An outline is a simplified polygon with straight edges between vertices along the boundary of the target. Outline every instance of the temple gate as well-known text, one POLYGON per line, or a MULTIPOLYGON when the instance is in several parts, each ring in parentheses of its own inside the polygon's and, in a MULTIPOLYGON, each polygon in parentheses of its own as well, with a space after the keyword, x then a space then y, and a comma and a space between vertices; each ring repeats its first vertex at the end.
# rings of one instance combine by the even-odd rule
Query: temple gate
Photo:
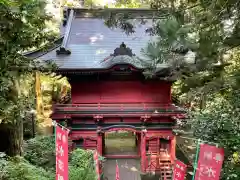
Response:
POLYGON ((153 10, 131 9, 109 9, 104 10, 82 9, 65 9, 62 30, 63 36, 53 43, 55 45, 46 51, 40 50, 27 54, 26 56, 37 59, 43 62, 52 61, 56 63, 59 67, 57 73, 67 77, 72 87, 71 100, 68 104, 55 104, 52 118, 60 122, 65 121, 70 131, 69 139, 70 149, 79 148, 97 150, 99 154, 107 157, 107 159, 115 158, 119 159, 130 158, 135 159, 140 158, 140 170, 142 174, 152 172, 162 174, 163 179, 171 179, 171 166, 175 159, 175 150, 176 140, 172 130, 175 124, 175 118, 184 118, 185 111, 171 103, 171 87, 173 80, 173 75, 168 66, 164 65, 156 65, 156 70, 151 78, 145 78, 144 73, 146 69, 140 62, 138 58, 142 56, 141 51, 153 37, 148 34, 146 30, 152 23, 153 10), (136 142, 138 150, 136 155, 132 155, 117 154, 111 155, 104 153, 104 134, 109 131, 118 130, 122 130, 134 132, 138 138, 136 142), (118 28, 112 29, 108 28, 104 23, 105 13, 130 13, 135 18, 145 17, 147 23, 136 26, 134 34, 126 34, 118 28))

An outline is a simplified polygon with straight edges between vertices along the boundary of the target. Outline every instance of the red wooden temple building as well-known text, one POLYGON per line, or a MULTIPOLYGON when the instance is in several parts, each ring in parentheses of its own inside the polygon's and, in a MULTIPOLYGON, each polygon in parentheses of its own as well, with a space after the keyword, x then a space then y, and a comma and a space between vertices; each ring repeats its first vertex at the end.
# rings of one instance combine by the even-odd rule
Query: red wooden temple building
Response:
POLYGON ((54 47, 46 52, 41 50, 28 54, 29 57, 40 59, 42 61, 49 60, 53 61, 59 66, 58 73, 68 77, 70 83, 72 88, 71 97, 71 104, 56 104, 54 110, 53 119, 60 121, 67 121, 68 128, 72 131, 70 133, 71 144, 72 148, 79 147, 86 149, 96 149, 100 155, 106 156, 104 149, 105 132, 120 130, 130 131, 136 133, 138 151, 137 155, 125 155, 121 154, 109 156, 109 158, 141 158, 141 172, 147 172, 156 171, 161 164, 170 165, 175 159, 175 152, 176 140, 172 131, 176 118, 184 117, 185 112, 181 109, 172 104, 171 95, 171 89, 172 81, 168 80, 171 75, 168 66, 158 65, 155 72, 151 78, 144 77, 145 68, 138 58, 142 56, 141 49, 146 47, 148 42, 156 38, 147 34, 146 29, 152 26, 152 17, 155 12, 151 10, 131 9, 114 9, 100 10, 78 9, 73 9, 65 11, 64 21, 62 29, 63 36, 56 42, 54 47), (113 13, 126 13, 127 11, 133 19, 145 18, 145 22, 141 24, 135 24, 135 33, 127 34, 119 28, 108 28, 103 17, 109 16, 113 13))

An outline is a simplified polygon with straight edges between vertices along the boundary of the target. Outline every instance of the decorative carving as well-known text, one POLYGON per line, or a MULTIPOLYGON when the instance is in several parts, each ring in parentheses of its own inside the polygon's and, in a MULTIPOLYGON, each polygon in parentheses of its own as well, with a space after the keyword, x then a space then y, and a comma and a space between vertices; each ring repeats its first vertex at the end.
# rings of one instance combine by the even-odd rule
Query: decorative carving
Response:
POLYGON ((124 55, 130 56, 131 57, 136 55, 132 53, 132 48, 131 50, 128 46, 127 48, 124 42, 121 43, 123 44, 119 45, 121 46, 115 49, 113 54, 109 55, 111 56, 115 56, 113 57, 124 55))
POLYGON ((72 54, 71 53, 71 51, 64 48, 65 47, 60 47, 60 49, 58 50, 56 50, 57 55, 63 54, 68 55, 72 54))
POLYGON ((147 131, 146 127, 143 126, 141 131, 144 137, 147 133, 147 131))
POLYGON ((147 134, 147 130, 142 130, 141 133, 144 138, 145 138, 147 134))
POLYGON ((98 135, 102 134, 102 130, 101 127, 97 127, 97 130, 96 131, 98 135))
POLYGON ((94 115, 93 118, 98 124, 103 118, 103 116, 101 115, 94 115))
POLYGON ((113 125, 106 127, 102 128, 102 131, 105 132, 117 131, 121 130, 125 131, 138 132, 135 126, 131 125, 113 125))
POLYGON ((141 118, 140 118, 143 123, 144 123, 150 119, 152 117, 149 115, 143 115, 145 116, 141 116, 141 118))
POLYGON ((137 130, 130 128, 112 128, 108 130, 107 131, 107 132, 120 131, 125 131, 132 132, 136 133, 137 131, 137 130))

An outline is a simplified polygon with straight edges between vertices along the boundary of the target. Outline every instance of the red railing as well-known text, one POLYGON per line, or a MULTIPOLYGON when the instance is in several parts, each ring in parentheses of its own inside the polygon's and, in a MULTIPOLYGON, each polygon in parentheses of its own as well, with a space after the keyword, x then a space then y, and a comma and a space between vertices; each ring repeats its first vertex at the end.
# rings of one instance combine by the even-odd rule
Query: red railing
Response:
POLYGON ((157 112, 159 110, 167 111, 169 112, 178 111, 182 111, 184 110, 172 104, 168 104, 152 103, 125 103, 119 104, 121 103, 116 104, 112 103, 82 103, 80 104, 58 104, 54 105, 54 111, 97 111, 104 110, 108 111, 115 110, 121 111, 132 110, 152 110, 157 112))

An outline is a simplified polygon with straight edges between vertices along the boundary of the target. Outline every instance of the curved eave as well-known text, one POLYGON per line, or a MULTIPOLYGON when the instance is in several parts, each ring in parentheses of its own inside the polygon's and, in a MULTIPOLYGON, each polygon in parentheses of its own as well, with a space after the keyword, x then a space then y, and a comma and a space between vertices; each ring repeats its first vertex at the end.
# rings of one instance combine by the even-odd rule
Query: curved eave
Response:
POLYGON ((25 55, 23 56, 33 59, 37 59, 46 54, 50 52, 55 50, 61 46, 64 36, 62 36, 58 38, 54 41, 52 46, 51 47, 49 42, 47 45, 46 45, 36 50, 27 52, 22 54, 25 55))
POLYGON ((76 73, 87 72, 85 71, 90 72, 104 72, 114 70, 114 67, 119 66, 126 65, 130 67, 132 71, 136 71, 143 72, 144 70, 143 68, 139 68, 134 65, 130 63, 115 63, 109 66, 110 67, 102 68, 86 68, 82 69, 78 68, 73 69, 71 68, 72 69, 64 68, 59 68, 57 71, 60 73, 76 73))

